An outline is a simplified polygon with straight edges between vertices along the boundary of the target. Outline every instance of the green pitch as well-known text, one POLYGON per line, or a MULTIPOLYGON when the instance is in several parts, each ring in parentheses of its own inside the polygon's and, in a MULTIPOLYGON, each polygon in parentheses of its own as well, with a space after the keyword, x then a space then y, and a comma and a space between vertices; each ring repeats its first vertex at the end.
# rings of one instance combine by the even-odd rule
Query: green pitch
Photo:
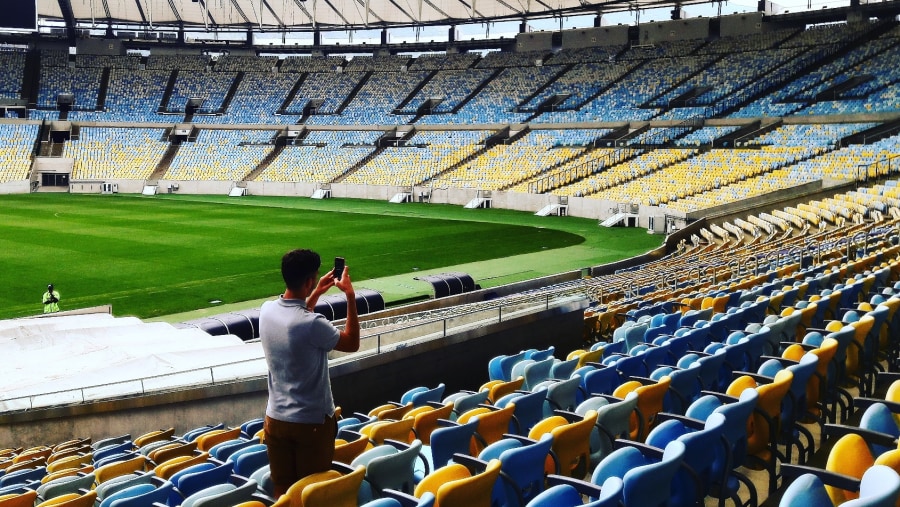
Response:
POLYGON ((566 217, 537 217, 529 213, 500 210, 468 210, 456 205, 404 204, 344 199, 316 200, 305 198, 162 195, 155 197, 128 195, 81 195, 49 194, 0 195, 0 319, 30 315, 41 312, 40 297, 50 282, 60 291, 63 310, 111 303, 114 314, 148 318, 193 312, 198 315, 212 314, 235 308, 249 308, 281 292, 280 256, 289 249, 300 247, 316 249, 323 257, 323 273, 328 270, 334 255, 345 256, 355 286, 380 290, 388 303, 426 296, 431 288, 413 277, 457 269, 471 274, 483 288, 608 262, 642 253, 659 245, 662 237, 647 234, 643 229, 601 228, 595 220, 566 217))

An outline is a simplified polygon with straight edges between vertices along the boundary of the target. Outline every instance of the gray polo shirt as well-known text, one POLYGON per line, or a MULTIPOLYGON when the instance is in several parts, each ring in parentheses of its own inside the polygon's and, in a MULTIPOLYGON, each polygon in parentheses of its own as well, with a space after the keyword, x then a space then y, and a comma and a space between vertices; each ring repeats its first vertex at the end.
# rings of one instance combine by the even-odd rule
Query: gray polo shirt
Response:
POLYGON ((279 298, 278 300, 265 302, 261 308, 259 321, 261 341, 268 366, 268 390, 269 394, 266 415, 279 421, 314 424, 321 424, 327 416, 332 416, 335 410, 330 383, 327 354, 337 345, 340 336, 338 330, 324 316, 308 311, 304 300, 279 298))

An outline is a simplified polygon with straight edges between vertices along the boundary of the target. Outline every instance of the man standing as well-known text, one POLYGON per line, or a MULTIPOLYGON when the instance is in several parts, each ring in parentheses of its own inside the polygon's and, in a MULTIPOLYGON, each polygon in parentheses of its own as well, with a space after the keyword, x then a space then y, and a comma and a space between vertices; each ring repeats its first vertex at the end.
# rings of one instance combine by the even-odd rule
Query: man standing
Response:
POLYGON ((293 250, 283 255, 281 269, 286 288, 281 298, 262 304, 259 321, 261 341, 268 365, 268 401, 265 420, 265 436, 275 497, 281 497, 294 482, 310 474, 328 470, 332 462, 337 428, 328 367, 328 351, 356 352, 359 347, 359 327, 354 290, 346 266, 336 278, 332 270, 317 281, 321 261, 318 254, 309 250, 293 250), (319 297, 335 285, 345 294, 347 301, 347 318, 343 331, 337 328, 323 316, 313 311, 319 297))
POLYGON ((58 291, 55 291, 53 284, 49 284, 46 291, 43 295, 42 299, 43 305, 43 314, 59 312, 59 305, 58 305, 60 296, 58 291))

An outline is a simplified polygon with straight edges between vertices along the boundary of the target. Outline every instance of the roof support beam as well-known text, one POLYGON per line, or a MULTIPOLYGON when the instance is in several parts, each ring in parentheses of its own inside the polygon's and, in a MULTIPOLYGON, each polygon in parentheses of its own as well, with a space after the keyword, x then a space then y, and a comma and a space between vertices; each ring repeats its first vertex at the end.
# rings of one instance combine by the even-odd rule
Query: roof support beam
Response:
POLYGON ((148 20, 147 13, 145 13, 140 0, 134 0, 139 14, 141 18, 141 23, 150 25, 152 28, 152 19, 148 20))
POLYGON ((236 0, 231 0, 231 3, 233 7, 246 23, 251 23, 250 19, 247 17, 240 7, 236 2, 236 0))
MULTIPOLYGON (((286 26, 285 20, 279 17, 277 12, 275 10, 270 4, 269 0, 261 0, 261 11, 263 5, 271 13, 276 22, 275 24, 282 27, 286 26)), ((236 0, 232 0, 233 3, 236 0)))
MULTIPOLYGON (((168 0, 168 3, 176 19, 178 20, 179 24, 183 24, 183 19, 174 3, 174 0, 168 0)), ((181 30, 183 33, 183 27, 182 25, 181 30)), ((149 8, 149 3, 148 6, 149 8)))
POLYGON ((69 40, 70 44, 73 44, 76 38, 75 25, 75 20, 73 11, 70 0, 57 0, 66 25, 67 37, 69 40))

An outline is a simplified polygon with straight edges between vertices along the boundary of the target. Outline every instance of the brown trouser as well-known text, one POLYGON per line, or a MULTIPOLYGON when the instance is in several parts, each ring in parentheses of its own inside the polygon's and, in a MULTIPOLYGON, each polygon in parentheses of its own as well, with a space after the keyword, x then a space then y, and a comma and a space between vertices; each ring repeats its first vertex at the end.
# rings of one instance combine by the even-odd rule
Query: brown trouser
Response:
POLYGON ((327 417, 322 424, 306 424, 285 422, 265 417, 265 442, 269 459, 271 478, 276 499, 287 491, 290 486, 303 477, 315 473, 329 470, 333 459, 337 425, 334 417, 327 417))

